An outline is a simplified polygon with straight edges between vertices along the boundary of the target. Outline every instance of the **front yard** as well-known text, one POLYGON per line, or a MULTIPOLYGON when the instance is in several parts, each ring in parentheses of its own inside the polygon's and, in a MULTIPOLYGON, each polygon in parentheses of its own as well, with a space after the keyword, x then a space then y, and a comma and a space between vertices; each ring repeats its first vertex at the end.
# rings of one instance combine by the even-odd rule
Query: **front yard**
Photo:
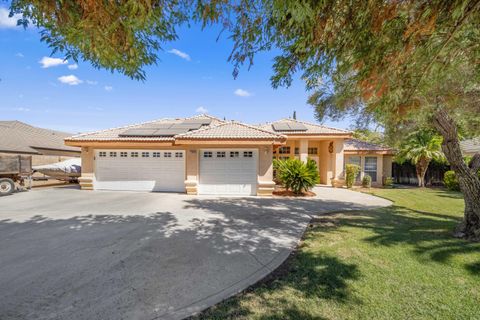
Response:
POLYGON ((279 270, 261 284, 206 311, 197 317, 201 319, 407 319, 478 319, 480 315, 480 243, 469 243, 451 237, 452 230, 462 217, 463 205, 461 194, 437 189, 372 189, 372 193, 394 201, 393 207, 370 211, 336 213, 317 219, 307 231, 298 252, 279 270))

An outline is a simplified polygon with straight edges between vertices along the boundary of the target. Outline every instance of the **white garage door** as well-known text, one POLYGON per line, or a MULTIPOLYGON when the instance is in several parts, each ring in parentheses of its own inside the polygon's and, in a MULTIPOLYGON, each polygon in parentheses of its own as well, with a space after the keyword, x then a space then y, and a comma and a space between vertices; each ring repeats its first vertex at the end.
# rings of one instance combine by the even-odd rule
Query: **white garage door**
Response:
POLYGON ((258 152, 254 149, 210 149, 208 150, 201 150, 200 155, 199 194, 218 195, 256 195, 258 156, 258 152))
POLYGON ((160 191, 185 192, 185 152, 182 150, 97 150, 95 153, 95 175, 94 188, 100 190, 122 190, 145 191, 160 191))

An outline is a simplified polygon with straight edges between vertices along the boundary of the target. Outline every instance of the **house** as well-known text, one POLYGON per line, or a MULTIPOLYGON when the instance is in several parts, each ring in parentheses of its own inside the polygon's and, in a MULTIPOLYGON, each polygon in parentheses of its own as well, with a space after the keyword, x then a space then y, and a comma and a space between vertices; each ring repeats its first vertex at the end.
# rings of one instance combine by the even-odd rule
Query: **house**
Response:
POLYGON ((464 156, 472 156, 477 153, 480 153, 480 137, 470 139, 466 140, 460 142, 460 146, 464 156))
MULTIPOLYGON (((303 161, 310 157, 317 162, 322 183, 330 183, 330 179, 342 181, 343 177, 345 140, 351 139, 351 132, 291 119, 286 119, 255 126, 233 121, 226 121, 207 115, 201 115, 193 117, 180 119, 163 119, 73 136, 65 139, 67 146, 81 147, 82 159, 82 175, 79 179, 82 189, 186 192, 190 194, 213 195, 217 194, 236 195, 270 195, 274 189, 273 174, 273 158, 297 157, 303 161)), ((378 170, 383 173, 383 157, 386 153, 371 151, 382 165, 378 170)))
POLYGON ((80 147, 65 146, 64 139, 72 134, 63 132, 35 127, 19 121, 0 121, 0 153, 14 155, 32 155, 32 165, 42 165, 54 163, 62 161, 76 157, 80 157, 80 147))

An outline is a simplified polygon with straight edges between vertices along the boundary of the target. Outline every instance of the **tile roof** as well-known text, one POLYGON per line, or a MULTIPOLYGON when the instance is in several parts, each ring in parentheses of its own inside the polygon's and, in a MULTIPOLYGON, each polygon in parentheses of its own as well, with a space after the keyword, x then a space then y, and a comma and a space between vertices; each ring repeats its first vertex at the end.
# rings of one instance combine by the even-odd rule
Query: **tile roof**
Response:
POLYGON ((393 149, 389 147, 377 144, 375 144, 360 140, 356 139, 346 139, 344 142, 344 151, 385 151, 394 152, 394 149, 393 149))
POLYGON ((283 135, 266 130, 253 126, 238 122, 230 121, 229 122, 225 122, 212 126, 176 135, 175 139, 179 140, 186 139, 184 140, 197 139, 223 139, 227 140, 234 139, 238 139, 267 140, 267 139, 284 141, 287 137, 283 135))
POLYGON ((186 118, 178 118, 174 119, 170 118, 165 118, 131 125, 108 129, 99 131, 80 134, 64 139, 67 141, 173 141, 176 139, 172 136, 156 137, 122 137, 118 135, 129 129, 136 129, 147 128, 152 125, 164 123, 180 123, 184 120, 189 119, 201 119, 205 118, 212 119, 210 126, 225 122, 224 121, 212 116, 203 114, 197 116, 186 118))
POLYGON ((340 135, 351 134, 351 132, 346 130, 334 128, 322 125, 298 120, 294 119, 282 119, 277 121, 269 122, 265 124, 258 125, 257 127, 274 132, 289 135, 340 135), (275 131, 272 125, 279 123, 297 123, 302 124, 308 129, 305 131, 292 130, 286 131, 275 131))
POLYGON ((480 137, 477 137, 472 139, 461 141, 460 144, 462 151, 467 154, 471 154, 480 153, 480 137))
POLYGON ((63 132, 35 127, 19 121, 0 121, 0 151, 9 152, 13 152, 35 154, 39 154, 43 153, 38 149, 49 149, 65 151, 80 151, 80 149, 76 147, 72 147, 64 145, 64 139, 72 134, 63 132))

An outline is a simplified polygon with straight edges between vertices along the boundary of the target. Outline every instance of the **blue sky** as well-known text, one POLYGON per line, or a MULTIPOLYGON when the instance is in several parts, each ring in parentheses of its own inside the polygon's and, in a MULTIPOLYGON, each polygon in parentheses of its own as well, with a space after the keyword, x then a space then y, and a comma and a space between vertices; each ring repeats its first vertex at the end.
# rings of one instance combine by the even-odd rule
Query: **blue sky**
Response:
MULTIPOLYGON (((250 123, 259 123, 290 116, 295 109, 298 119, 314 121, 313 110, 306 102, 308 95, 301 80, 297 78, 290 88, 272 89, 269 81, 272 71, 273 52, 264 53, 257 56, 252 68, 243 67, 237 79, 232 76, 233 65, 226 61, 233 45, 225 34, 217 41, 219 28, 211 28, 202 31, 198 26, 179 28, 179 41, 164 44, 164 51, 160 52, 158 65, 146 68, 147 78, 144 82, 132 80, 123 75, 93 68, 88 62, 80 62, 76 66, 73 61, 64 62, 61 53, 50 57, 51 51, 39 38, 38 30, 33 28, 26 30, 15 26, 15 21, 7 18, 8 10, 0 6, 0 96, 0 120, 20 120, 37 126, 75 133, 101 129, 167 117, 184 117, 205 111, 213 115, 250 123)), ((350 126, 347 121, 338 123, 326 121, 327 125, 343 128, 350 126)))

